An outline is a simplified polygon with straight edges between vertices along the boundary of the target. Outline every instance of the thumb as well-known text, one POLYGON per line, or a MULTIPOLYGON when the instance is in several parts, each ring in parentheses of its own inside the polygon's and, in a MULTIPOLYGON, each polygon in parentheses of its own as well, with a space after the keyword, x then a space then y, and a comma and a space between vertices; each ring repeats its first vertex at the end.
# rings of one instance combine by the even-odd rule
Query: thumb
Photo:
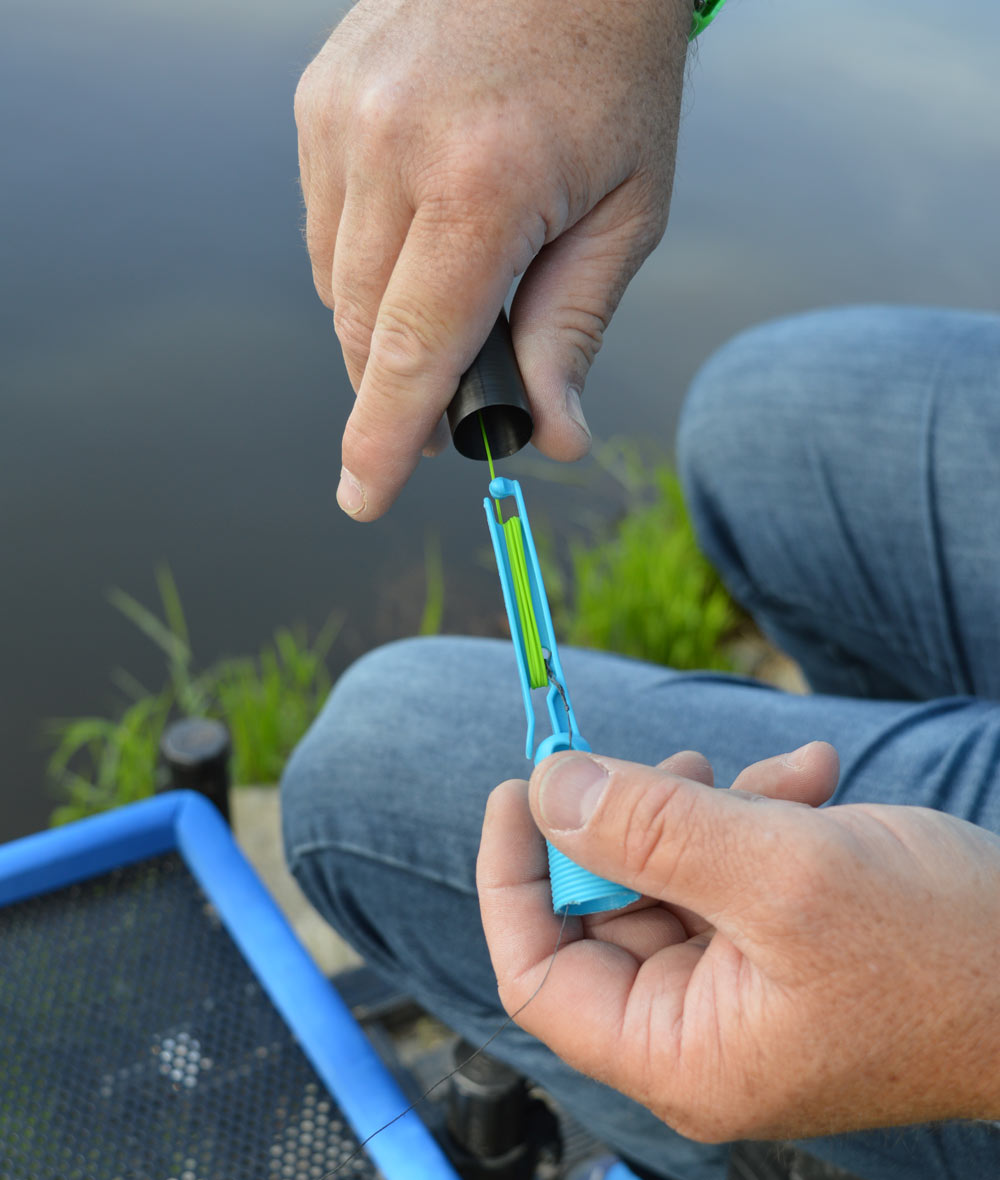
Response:
POLYGON ((567 751, 545 759, 536 769, 530 781, 530 804, 537 826, 553 844, 583 867, 642 893, 694 911, 714 924, 733 903, 745 904, 748 897, 765 892, 782 859, 774 854, 814 812, 765 799, 754 799, 740 792, 717 790, 657 768, 567 751))
POLYGON ((512 302, 510 318, 514 347, 534 416, 533 444, 548 457, 565 461, 580 459, 589 449, 592 439, 579 401, 587 374, 602 344, 604 334, 629 282, 661 236, 665 225, 646 209, 637 209, 637 192, 632 181, 609 194, 576 224, 542 249, 526 271, 512 302))
POLYGON ((815 807, 828 801, 836 787, 839 774, 839 758, 833 746, 824 741, 813 741, 791 752, 756 762, 745 768, 734 781, 731 789, 772 799, 782 799, 815 807))

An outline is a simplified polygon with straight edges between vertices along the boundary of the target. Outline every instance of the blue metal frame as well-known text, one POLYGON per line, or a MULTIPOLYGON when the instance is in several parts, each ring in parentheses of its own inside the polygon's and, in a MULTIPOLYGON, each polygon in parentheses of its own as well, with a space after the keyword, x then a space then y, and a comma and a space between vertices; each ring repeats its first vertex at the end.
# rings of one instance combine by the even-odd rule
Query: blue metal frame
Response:
MULTIPOLYGON (((213 904, 237 946, 361 1140, 404 1110, 409 1104, 337 992, 317 968, 236 843, 216 807, 194 792, 176 791, 0 846, 0 905, 7 905, 176 849, 213 904)), ((415 1112, 409 1112, 371 1141, 366 1150, 388 1180, 458 1180, 456 1172, 415 1112)))

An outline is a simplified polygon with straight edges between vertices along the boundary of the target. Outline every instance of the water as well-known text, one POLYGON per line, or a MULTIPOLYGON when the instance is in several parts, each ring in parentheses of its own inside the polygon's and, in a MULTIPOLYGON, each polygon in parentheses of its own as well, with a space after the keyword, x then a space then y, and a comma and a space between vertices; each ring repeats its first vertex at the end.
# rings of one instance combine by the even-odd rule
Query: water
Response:
MULTIPOLYGON (((336 7, 313 0, 250 2, 8 0, 0 49, 0 122, 3 144, 0 321, 0 751, 0 839, 44 827, 51 804, 43 779, 42 721, 103 710, 115 701, 109 672, 121 664, 155 688, 163 676, 156 653, 105 601, 110 585, 154 602, 153 565, 167 560, 180 584, 200 661, 253 650, 280 623, 302 619, 315 629, 336 608, 349 620, 334 654, 338 666, 379 640, 414 632, 421 613, 424 531, 438 529, 444 549, 448 629, 489 627, 499 606, 494 574, 481 565, 483 471, 452 453, 423 465, 396 508, 378 525, 357 526, 335 509, 339 437, 350 396, 327 314, 314 298, 301 237, 291 100, 296 78, 336 17, 336 7)), ((999 253, 995 209, 1000 187, 1000 77, 994 69, 1000 10, 991 0, 967 0, 961 22, 937 0, 813 0, 809 5, 734 0, 702 41, 688 90, 672 219, 665 241, 629 290, 588 387, 586 409, 595 433, 659 437, 669 449, 682 392, 696 367, 727 335, 765 317, 847 301, 891 301, 996 308, 999 253)), ((528 478, 525 489, 534 518, 586 511, 585 494, 528 478)))

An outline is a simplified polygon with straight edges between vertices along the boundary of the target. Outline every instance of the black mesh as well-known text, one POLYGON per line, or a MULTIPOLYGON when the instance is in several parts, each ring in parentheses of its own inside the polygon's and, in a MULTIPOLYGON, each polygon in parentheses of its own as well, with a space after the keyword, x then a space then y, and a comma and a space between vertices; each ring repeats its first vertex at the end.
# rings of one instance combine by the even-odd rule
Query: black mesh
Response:
MULTIPOLYGON (((180 857, 172 853, 0 910, 0 1178, 12 1180, 318 1180, 358 1146, 341 1114, 180 857)), ((377 1176, 369 1157, 361 1155, 339 1173, 340 1177, 377 1176)))

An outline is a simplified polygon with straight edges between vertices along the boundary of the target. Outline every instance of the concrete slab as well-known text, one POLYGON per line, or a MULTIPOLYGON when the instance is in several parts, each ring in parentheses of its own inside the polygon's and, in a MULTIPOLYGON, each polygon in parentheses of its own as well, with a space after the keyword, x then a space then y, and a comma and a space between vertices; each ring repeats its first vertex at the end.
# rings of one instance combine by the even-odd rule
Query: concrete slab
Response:
POLYGON ((359 965, 361 959, 327 924, 306 898, 286 867, 281 841, 279 795, 277 788, 269 786, 234 787, 230 792, 230 811, 235 838, 321 970, 327 975, 359 965))

